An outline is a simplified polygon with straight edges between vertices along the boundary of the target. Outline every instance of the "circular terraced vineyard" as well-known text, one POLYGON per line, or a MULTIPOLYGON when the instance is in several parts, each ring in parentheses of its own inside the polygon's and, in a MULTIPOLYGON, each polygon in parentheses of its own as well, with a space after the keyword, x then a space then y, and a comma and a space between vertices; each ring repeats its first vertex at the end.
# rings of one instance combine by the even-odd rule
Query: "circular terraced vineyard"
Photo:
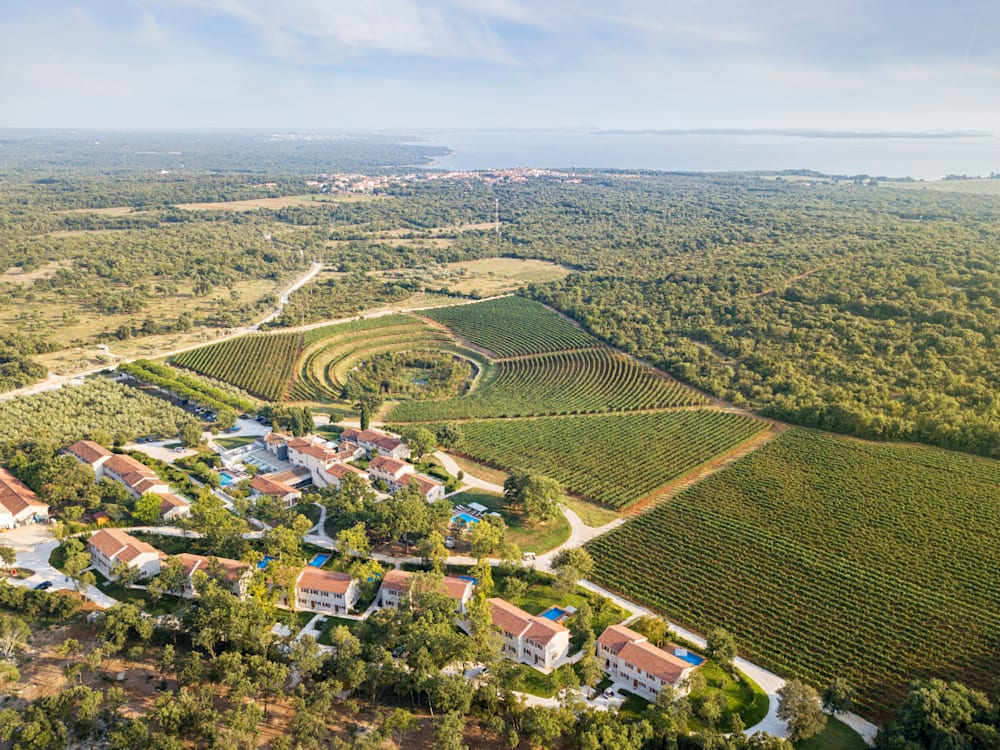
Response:
POLYGON ((511 357, 571 349, 597 346, 600 342, 542 304, 519 297, 512 296, 477 303, 425 310, 421 314, 446 326, 473 344, 493 352, 500 357, 511 357))
POLYGON ((315 329, 307 333, 306 346, 297 369, 294 381, 288 391, 288 398, 292 400, 335 400, 339 398, 348 372, 362 360, 381 353, 405 351, 439 351, 451 353, 473 362, 480 371, 487 366, 487 361, 481 356, 459 345, 447 332, 412 317, 404 315, 392 315, 315 329))
POLYGON ((438 401, 404 402, 394 409, 389 419, 400 421, 577 414, 667 408, 705 404, 707 400, 695 391, 624 355, 602 347, 498 361, 490 376, 470 396, 438 401))

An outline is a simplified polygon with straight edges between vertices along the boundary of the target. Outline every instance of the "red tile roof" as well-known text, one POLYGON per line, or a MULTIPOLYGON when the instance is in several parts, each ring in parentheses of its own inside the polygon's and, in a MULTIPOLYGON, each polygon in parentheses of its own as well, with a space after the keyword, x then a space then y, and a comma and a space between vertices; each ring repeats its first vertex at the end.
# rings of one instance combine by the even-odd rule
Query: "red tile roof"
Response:
POLYGON ((49 506, 40 500, 34 491, 2 467, 0 467, 0 505, 14 516, 30 508, 44 509, 47 513, 49 506))
POLYGON ((114 455, 113 453, 94 441, 85 440, 81 440, 69 446, 66 450, 71 453, 83 462, 93 465, 103 458, 109 458, 114 455))
POLYGON ((545 645, 560 633, 569 631, 565 626, 542 617, 532 615, 502 599, 494 597, 488 600, 491 605, 491 616, 493 624, 502 630, 516 637, 523 636, 541 645, 545 645))
POLYGON ((275 479, 268 475, 258 475, 251 480, 250 487, 255 491, 264 495, 275 496, 283 498, 289 494, 301 496, 301 492, 281 481, 275 479))
POLYGON ((412 485, 415 484, 421 493, 421 494, 426 496, 434 488, 443 486, 443 483, 432 478, 421 474, 414 474, 407 479, 408 483, 412 485))
POLYGON ((612 625, 607 628, 597 640, 598 644, 607 648, 619 657, 633 666, 673 685, 677 684, 692 665, 668 652, 651 645, 645 636, 622 625, 612 625))
POLYGON ((189 578, 196 571, 207 573, 213 566, 213 561, 223 573, 225 579, 230 582, 238 581, 249 568, 247 564, 241 561, 225 558, 213 558, 195 554, 181 553, 176 556, 189 578))
POLYGON ((409 473, 415 471, 412 465, 400 460, 380 455, 373 458, 369 464, 369 468, 378 470, 391 475, 395 477, 399 477, 401 473, 409 473))
POLYGON ((164 556, 158 550, 147 543, 139 540, 120 529, 103 529, 94 533, 88 540, 88 544, 96 548, 107 558, 120 560, 127 563, 144 553, 153 553, 160 557, 164 556))
POLYGON ((305 588, 342 595, 346 594, 351 584, 354 579, 349 575, 344 573, 324 570, 313 567, 306 567, 299 576, 296 586, 298 588, 305 588))

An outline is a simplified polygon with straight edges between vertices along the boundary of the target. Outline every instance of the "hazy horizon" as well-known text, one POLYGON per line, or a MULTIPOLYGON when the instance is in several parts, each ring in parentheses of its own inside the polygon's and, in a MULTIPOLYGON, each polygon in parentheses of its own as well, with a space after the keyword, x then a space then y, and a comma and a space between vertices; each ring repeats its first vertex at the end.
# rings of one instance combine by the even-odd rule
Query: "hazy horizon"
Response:
POLYGON ((277 5, 261 0, 54 0, 43 5, 13 4, 0 10, 0 29, 6 42, 0 52, 0 127, 133 130, 268 129, 399 133, 490 128, 627 130, 722 129, 810 129, 830 131, 993 131, 1000 115, 1000 6, 969 1, 950 4, 842 1, 816 7, 780 0, 765 5, 729 0, 698 8, 677 1, 627 0, 610 9, 595 0, 495 0, 374 0, 362 4, 292 0, 277 5))

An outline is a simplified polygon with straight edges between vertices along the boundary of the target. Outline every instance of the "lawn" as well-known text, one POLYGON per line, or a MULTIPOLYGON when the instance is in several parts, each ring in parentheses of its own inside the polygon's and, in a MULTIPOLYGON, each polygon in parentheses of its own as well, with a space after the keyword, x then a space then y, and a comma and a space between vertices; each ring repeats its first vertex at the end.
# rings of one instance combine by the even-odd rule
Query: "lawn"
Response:
POLYGON ((214 438, 214 442, 225 450, 230 450, 254 443, 256 440, 256 436, 233 436, 229 437, 214 438))
POLYGON ((546 675, 525 664, 518 664, 516 668, 516 678, 514 682, 514 690, 527 693, 544 698, 551 698, 555 696, 556 690, 551 675, 546 675))
MULTIPOLYGON (((690 699, 695 706, 699 700, 720 692, 725 696, 727 705, 720 720, 720 725, 725 726, 730 715, 737 712, 747 728, 759 723, 766 716, 769 706, 769 698, 757 684, 741 673, 737 679, 724 671, 715 662, 707 661, 698 669, 706 681, 706 687, 690 695, 690 699)), ((689 728, 693 730, 702 728, 703 724, 697 718, 693 718, 689 723, 689 728)))
POLYGON ((863 739, 854 730, 838 719, 829 716, 824 731, 814 737, 794 743, 795 750, 863 750, 867 747, 863 739))
POLYGON ((625 700, 619 710, 623 715, 635 718, 639 718, 645 711, 649 704, 647 700, 638 695, 622 689, 620 693, 625 696, 625 700))
POLYGON ((519 546, 522 551, 540 553, 545 552, 561 545, 569 538, 571 531, 569 523, 561 512, 555 520, 542 524, 534 524, 527 521, 520 510, 507 507, 501 495, 471 488, 450 498, 453 504, 479 503, 501 514, 508 526, 507 539, 519 546))

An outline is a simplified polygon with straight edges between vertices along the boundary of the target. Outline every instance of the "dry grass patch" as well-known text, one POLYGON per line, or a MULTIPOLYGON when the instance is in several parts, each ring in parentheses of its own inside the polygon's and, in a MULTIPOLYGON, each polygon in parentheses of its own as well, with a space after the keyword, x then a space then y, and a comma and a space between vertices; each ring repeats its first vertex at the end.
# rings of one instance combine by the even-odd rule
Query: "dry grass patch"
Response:
POLYGON ((178 204, 178 208, 189 210, 207 210, 240 211, 253 210, 261 208, 279 209, 291 206, 304 205, 312 205, 320 203, 333 203, 367 201, 376 200, 378 196, 367 194, 343 193, 335 194, 312 194, 266 198, 233 201, 178 204))

